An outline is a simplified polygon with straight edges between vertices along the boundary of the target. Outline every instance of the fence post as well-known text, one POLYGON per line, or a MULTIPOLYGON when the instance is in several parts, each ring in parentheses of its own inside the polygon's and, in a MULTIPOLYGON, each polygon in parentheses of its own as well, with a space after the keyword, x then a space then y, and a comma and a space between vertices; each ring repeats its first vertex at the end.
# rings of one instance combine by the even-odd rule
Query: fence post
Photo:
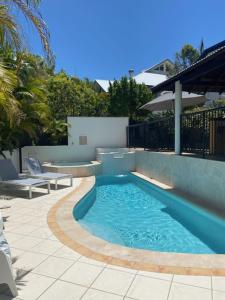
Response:
POLYGON ((182 156, 183 148, 183 117, 181 113, 180 118, 180 153, 182 156))
POLYGON ((18 150, 19 150, 19 168, 21 174, 22 172, 22 149, 20 146, 18 150))
POLYGON ((182 98, 182 83, 181 85, 180 81, 176 81, 175 84, 175 154, 180 155, 180 122, 181 108, 182 102, 181 104, 182 98))
POLYGON ((202 150, 202 155, 204 159, 205 157, 205 136, 206 132, 205 131, 205 112, 203 112, 203 136, 202 145, 203 149, 202 150))
POLYGON ((145 121, 143 125, 144 127, 144 150, 146 150, 146 125, 145 121))
POLYGON ((127 148, 129 148, 130 147, 129 142, 129 126, 127 126, 126 129, 126 140, 127 148))

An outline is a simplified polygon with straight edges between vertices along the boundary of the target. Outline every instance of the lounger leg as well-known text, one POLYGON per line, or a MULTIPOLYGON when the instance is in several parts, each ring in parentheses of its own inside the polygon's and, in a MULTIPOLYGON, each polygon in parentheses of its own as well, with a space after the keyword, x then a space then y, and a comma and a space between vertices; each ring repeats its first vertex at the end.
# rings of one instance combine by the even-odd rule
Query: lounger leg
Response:
POLYGON ((50 183, 48 182, 47 186, 48 194, 50 194, 50 183))
POLYGON ((15 282, 12 280, 11 279, 9 283, 8 281, 8 286, 13 296, 14 297, 15 297, 19 294, 18 293, 15 282))
POLYGON ((57 178, 55 181, 55 189, 56 191, 58 187, 57 186, 57 178))
POLYGON ((72 188, 73 184, 73 177, 71 175, 70 180, 70 185, 72 188))
POLYGON ((32 197, 32 186, 29 186, 29 199, 33 198, 32 197))

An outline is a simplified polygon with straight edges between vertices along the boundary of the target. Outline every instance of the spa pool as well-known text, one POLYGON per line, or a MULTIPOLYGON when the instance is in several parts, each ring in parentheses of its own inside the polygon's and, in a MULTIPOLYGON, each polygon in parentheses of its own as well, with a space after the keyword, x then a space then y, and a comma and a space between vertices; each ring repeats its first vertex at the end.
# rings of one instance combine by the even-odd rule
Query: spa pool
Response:
POLYGON ((54 161, 56 162, 52 162, 44 163, 43 165, 44 169, 49 172, 53 172, 71 174, 75 177, 85 177, 90 176, 97 175, 101 174, 101 163, 97 162, 98 161, 82 162, 62 161, 54 161))

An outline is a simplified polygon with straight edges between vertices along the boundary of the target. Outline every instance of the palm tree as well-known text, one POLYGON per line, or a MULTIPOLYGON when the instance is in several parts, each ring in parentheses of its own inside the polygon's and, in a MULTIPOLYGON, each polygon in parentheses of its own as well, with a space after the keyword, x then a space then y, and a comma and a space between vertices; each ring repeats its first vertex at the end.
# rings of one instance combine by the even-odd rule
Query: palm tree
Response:
MULTIPOLYGON (((9 123, 12 124, 13 119, 19 120, 21 115, 19 112, 20 103, 15 99, 13 91, 17 82, 16 78, 18 78, 16 72, 3 63, 4 55, 11 49, 17 52, 22 48, 23 42, 22 34, 19 29, 20 27, 15 17, 15 10, 20 11, 30 23, 32 23, 38 32, 45 52, 49 61, 52 60, 52 55, 49 43, 49 33, 47 27, 38 10, 40 0, 1 0, 0 5, 0 47, 1 51, 0 62, 0 112, 4 112, 9 123), (16 114, 17 118, 15 118, 16 114)), ((0 122, 3 117, 3 113, 0 116, 0 122)))

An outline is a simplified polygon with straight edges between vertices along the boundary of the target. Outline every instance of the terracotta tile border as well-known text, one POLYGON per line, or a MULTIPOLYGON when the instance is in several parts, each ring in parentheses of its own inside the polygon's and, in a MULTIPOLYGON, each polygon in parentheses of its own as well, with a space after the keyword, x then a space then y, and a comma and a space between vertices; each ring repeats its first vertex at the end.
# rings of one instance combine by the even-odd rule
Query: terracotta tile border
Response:
MULTIPOLYGON (((73 207, 95 186, 95 176, 82 178, 80 185, 71 192, 56 203, 50 210, 48 214, 48 225, 57 238, 64 244, 82 255, 105 263, 143 271, 149 271, 167 273, 190 275, 204 275, 225 276, 225 254, 195 254, 173 253, 151 251, 131 248, 109 243, 99 238, 92 235, 81 227, 76 221, 73 216, 73 207)), ((139 176, 145 179, 141 174, 135 173, 135 175, 139 176)))

